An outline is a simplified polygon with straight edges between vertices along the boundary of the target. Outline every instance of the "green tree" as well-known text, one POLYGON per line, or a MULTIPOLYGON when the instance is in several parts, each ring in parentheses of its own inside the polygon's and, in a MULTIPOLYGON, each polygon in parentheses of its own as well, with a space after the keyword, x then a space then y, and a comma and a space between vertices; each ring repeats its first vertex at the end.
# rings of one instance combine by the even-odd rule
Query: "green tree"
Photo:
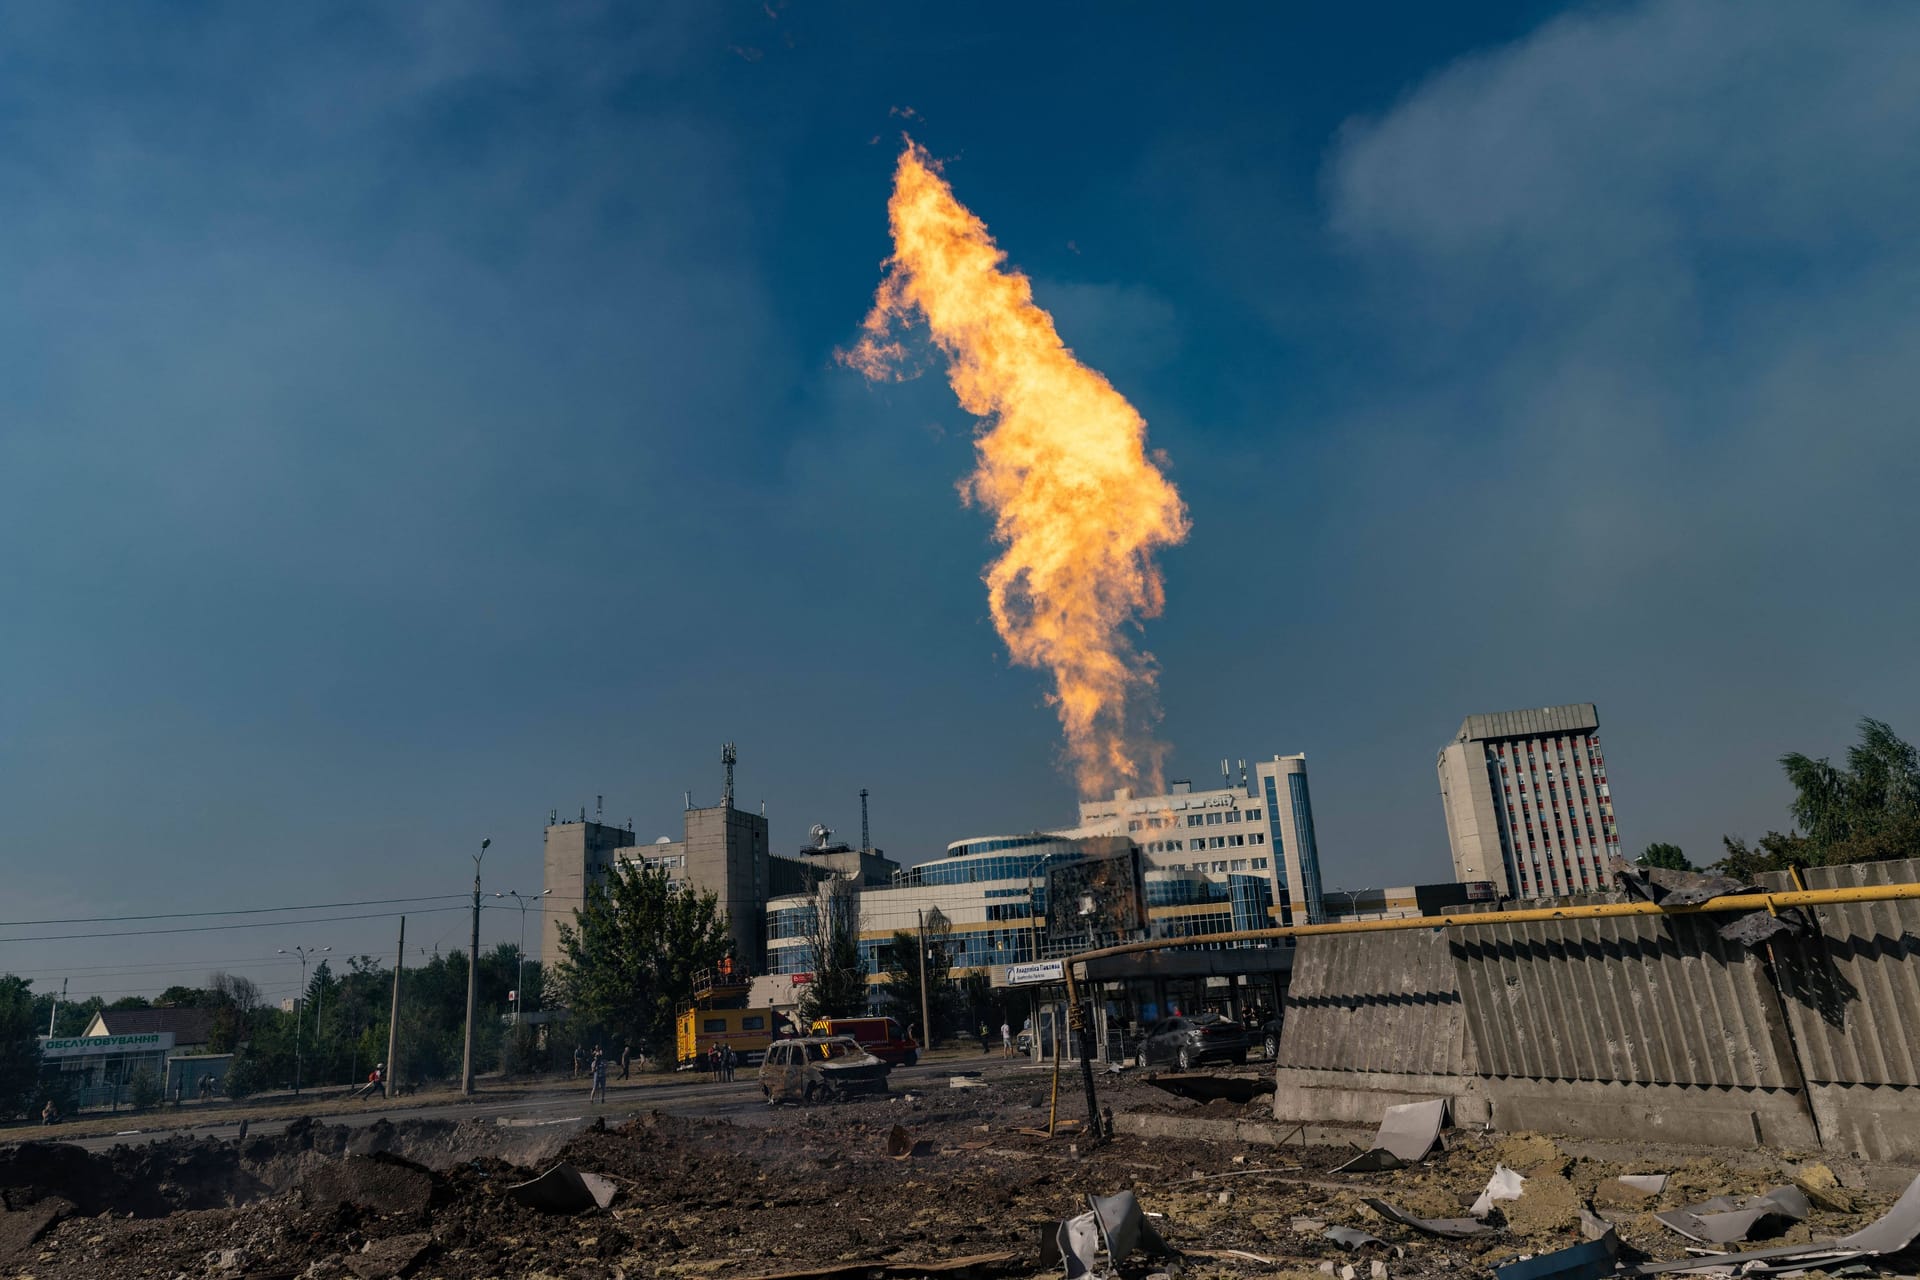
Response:
POLYGON ((924 960, 926 975, 926 995, 932 1027, 922 1027, 922 1040, 931 1046, 939 1037, 952 1035, 964 1017, 963 1001, 952 976, 951 922, 936 907, 927 913, 922 931, 895 931, 888 955, 888 976, 882 994, 899 1020, 917 1025, 921 1023, 921 967, 924 960), (925 939, 924 952, 921 945, 921 932, 925 939))
POLYGON ((1784 834, 1770 830, 1752 847, 1741 837, 1723 836, 1724 855, 1711 869, 1732 878, 1751 882, 1763 873, 1787 870, 1792 867, 1812 865, 1810 845, 1805 838, 1793 833, 1784 834))
POLYGON ((1827 865, 1920 855, 1920 754, 1881 721, 1864 717, 1859 723, 1860 741, 1849 749, 1844 769, 1824 758, 1814 759, 1797 752, 1784 755, 1780 762, 1796 792, 1791 809, 1798 826, 1805 831, 1814 863, 1827 865))
POLYGON ((1740 837, 1724 836, 1725 855, 1714 868, 1737 879, 1796 866, 1830 865, 1920 856, 1920 752, 1900 738, 1885 722, 1865 717, 1859 723, 1860 741, 1848 750, 1845 766, 1792 751, 1779 759, 1795 794, 1790 809, 1797 828, 1784 835, 1772 830, 1752 848, 1740 837))
POLYGON ((815 924, 809 935, 813 974, 797 1002, 797 1012, 802 1025, 809 1026, 817 1019, 863 1015, 868 1009, 867 968, 858 948, 859 889, 851 880, 833 879, 821 885, 814 908, 815 924))
POLYGON ((211 1007, 215 1004, 213 993, 203 988, 176 985, 168 988, 153 1000, 153 1006, 157 1008, 175 1007, 186 1008, 211 1007))
POLYGON ((578 1034, 597 1033, 660 1052, 671 1040, 677 1006, 692 997, 694 974, 717 966, 731 951, 729 924, 715 894, 677 885, 665 871, 637 861, 616 863, 602 879, 588 886, 584 905, 574 912, 574 923, 558 926, 561 960, 552 979, 573 1016, 578 1034))
POLYGON ((30 981, 13 975, 0 976, 0 1119, 29 1110, 37 1089, 41 1061, 36 1029, 43 1025, 36 1016, 30 981))
POLYGON ((153 1108, 162 1098, 162 1086, 154 1071, 148 1067, 143 1066, 132 1074, 128 1081, 129 1100, 136 1111, 153 1108))
POLYGON ((1696 869, 1678 845, 1665 842, 1653 842, 1648 845, 1638 859, 1639 864, 1650 867, 1681 871, 1692 871, 1696 869))

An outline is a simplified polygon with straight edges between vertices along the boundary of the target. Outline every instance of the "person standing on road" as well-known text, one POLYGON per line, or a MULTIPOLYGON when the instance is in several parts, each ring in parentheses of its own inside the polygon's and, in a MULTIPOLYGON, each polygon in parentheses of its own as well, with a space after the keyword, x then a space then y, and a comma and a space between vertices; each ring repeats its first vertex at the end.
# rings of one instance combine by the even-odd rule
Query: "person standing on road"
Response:
POLYGON ((723 1046, 722 1052, 724 1077, 726 1081, 730 1083, 734 1081, 737 1058, 730 1044, 723 1046))
POLYGON ((607 1063, 605 1056, 597 1053, 593 1059, 591 1070, 590 1102, 604 1103, 606 1099, 607 1063))
POLYGON ((577 1079, 582 1073, 585 1057, 583 1047, 577 1044, 573 1053, 573 1078, 577 1079))
POLYGON ((990 1032, 987 1024, 983 1022, 979 1027, 977 1034, 983 1056, 989 1055, 990 1050, 990 1032))
POLYGON ((1000 1030, 1003 1046, 1003 1057, 1014 1057, 1014 1042, 1010 1025, 1003 1021, 1000 1030))
POLYGON ((631 1043, 623 1043, 622 1052, 620 1056, 620 1077, 623 1081, 629 1078, 631 1057, 631 1043))

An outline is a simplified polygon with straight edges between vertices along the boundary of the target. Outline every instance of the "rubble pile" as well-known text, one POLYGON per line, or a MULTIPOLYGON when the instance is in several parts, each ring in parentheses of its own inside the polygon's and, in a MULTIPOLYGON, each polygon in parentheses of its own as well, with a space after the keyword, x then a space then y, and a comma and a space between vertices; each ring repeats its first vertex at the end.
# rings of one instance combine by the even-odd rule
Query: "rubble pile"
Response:
MULTIPOLYGON (((1446 1134, 1440 1145, 1400 1167, 1338 1171, 1364 1149, 1253 1145, 1122 1136, 1095 1146, 1071 1127, 1045 1138, 1047 1107, 1032 1085, 1008 1082, 806 1108, 742 1107, 726 1117, 644 1114, 583 1129, 433 1121, 352 1129, 298 1123, 282 1135, 240 1143, 178 1140, 97 1153, 36 1143, 0 1152, 0 1277, 342 1278, 531 1276, 847 1280, 934 1274, 969 1280, 1093 1270, 1101 1274, 1358 1280, 1508 1274, 1604 1238, 1621 1263, 1682 1259, 1701 1246, 1670 1224, 1754 1230, 1737 1248, 1839 1238, 1877 1219, 1894 1197, 1841 1184, 1826 1167, 1767 1158, 1593 1159, 1539 1136, 1446 1134), (1172 1259, 1147 1246, 1103 1254, 1113 1223, 1092 1218, 1125 1203, 1128 1239, 1163 1240, 1172 1259)), ((1102 1096, 1118 1109, 1166 1103, 1137 1082, 1113 1082, 1102 1096)), ((1228 1104, 1185 1104, 1199 1117, 1228 1104)))

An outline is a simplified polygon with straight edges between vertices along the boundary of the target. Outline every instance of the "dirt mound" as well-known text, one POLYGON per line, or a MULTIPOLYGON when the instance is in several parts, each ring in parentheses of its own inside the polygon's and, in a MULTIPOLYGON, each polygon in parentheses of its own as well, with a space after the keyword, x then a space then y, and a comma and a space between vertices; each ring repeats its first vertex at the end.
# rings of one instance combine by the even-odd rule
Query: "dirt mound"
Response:
POLYGON ((432 1171, 402 1157, 383 1152, 370 1156, 350 1155, 332 1159, 320 1157, 298 1182, 299 1193, 307 1205, 325 1208, 346 1204, 375 1209, 383 1213, 424 1214, 432 1205, 442 1182, 432 1171))

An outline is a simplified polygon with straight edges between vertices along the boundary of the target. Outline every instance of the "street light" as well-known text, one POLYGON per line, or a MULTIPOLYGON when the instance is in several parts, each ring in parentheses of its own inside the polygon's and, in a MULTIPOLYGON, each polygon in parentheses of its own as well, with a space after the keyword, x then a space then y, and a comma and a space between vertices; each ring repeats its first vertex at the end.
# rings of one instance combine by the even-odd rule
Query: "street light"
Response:
POLYGON ((1358 921, 1359 915, 1357 908, 1357 894, 1363 892, 1372 892, 1371 887, 1364 887, 1359 891, 1345 890, 1333 890, 1327 892, 1339 894, 1348 898, 1349 904, 1348 915, 1358 921))
POLYGON ((1044 870, 1048 861, 1057 855, 1058 851, 1052 851, 1041 855, 1036 863, 1030 864, 1027 876, 1027 894, 1030 924, 1030 961, 1038 961, 1039 918, 1035 915, 1034 884, 1036 873, 1044 870))
MULTIPOLYGON (((301 1085, 301 1043, 304 1026, 304 997, 307 990, 307 965, 311 955, 332 951, 330 945, 317 948, 298 946, 291 949, 279 948, 277 954, 298 954, 302 967, 301 997, 296 1003, 296 1075, 294 1093, 298 1096, 301 1085)), ((316 1015, 316 1034, 318 1029, 318 1015, 316 1015)))
POLYGON ((523 1023, 525 949, 524 951, 525 919, 526 912, 531 905, 551 894, 552 889, 548 888, 535 898, 528 898, 513 890, 493 894, 497 898, 511 897, 516 900, 520 910, 521 920, 518 973, 514 997, 516 1027, 523 1023))

